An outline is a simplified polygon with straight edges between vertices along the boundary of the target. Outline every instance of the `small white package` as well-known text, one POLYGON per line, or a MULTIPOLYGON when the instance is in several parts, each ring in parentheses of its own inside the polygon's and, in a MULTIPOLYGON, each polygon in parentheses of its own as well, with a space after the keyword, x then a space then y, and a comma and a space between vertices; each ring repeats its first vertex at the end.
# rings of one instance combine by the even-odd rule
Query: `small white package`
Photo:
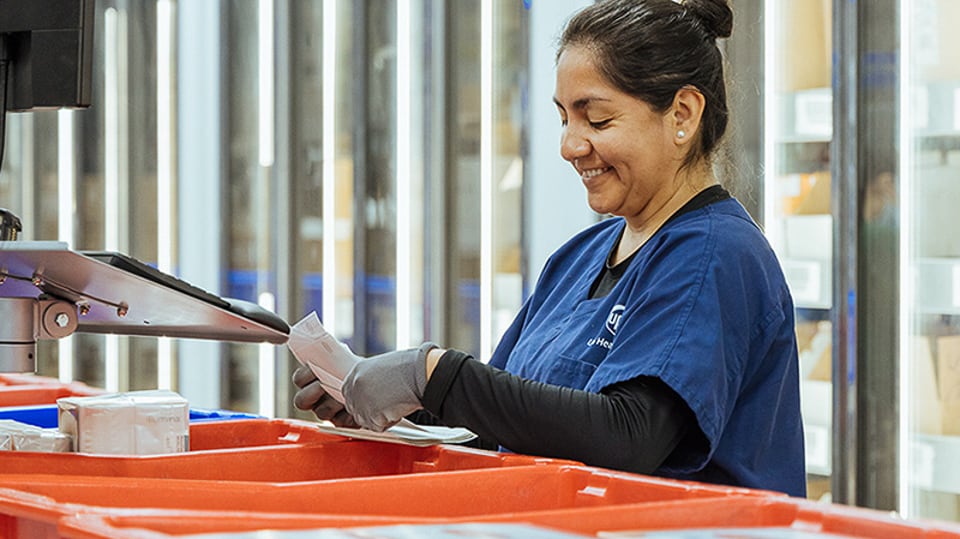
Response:
POLYGON ((51 452, 70 452, 72 448, 72 441, 69 436, 55 429, 46 429, 33 425, 12 420, 0 420, 0 450, 51 452))
POLYGON ((145 455, 184 452, 189 450, 189 408, 187 400, 176 392, 165 390, 148 390, 83 397, 67 397, 58 399, 59 415, 59 431, 72 436, 74 451, 82 453, 111 454, 132 454, 145 455))

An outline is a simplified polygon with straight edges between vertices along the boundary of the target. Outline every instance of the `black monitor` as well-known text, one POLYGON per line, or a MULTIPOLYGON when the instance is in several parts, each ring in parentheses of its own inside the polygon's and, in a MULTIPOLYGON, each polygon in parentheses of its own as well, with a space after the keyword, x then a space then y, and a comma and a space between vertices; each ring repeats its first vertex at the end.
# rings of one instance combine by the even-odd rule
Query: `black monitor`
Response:
POLYGON ((24 111, 65 108, 87 108, 91 103, 95 0, 0 0, 0 94, 0 167, 3 159, 4 121, 6 110, 19 112, 24 111))
POLYGON ((94 0, 0 0, 0 38, 6 42, 8 68, 7 93, 5 108, 12 111, 24 111, 57 108, 84 108, 90 105, 92 86, 94 0))

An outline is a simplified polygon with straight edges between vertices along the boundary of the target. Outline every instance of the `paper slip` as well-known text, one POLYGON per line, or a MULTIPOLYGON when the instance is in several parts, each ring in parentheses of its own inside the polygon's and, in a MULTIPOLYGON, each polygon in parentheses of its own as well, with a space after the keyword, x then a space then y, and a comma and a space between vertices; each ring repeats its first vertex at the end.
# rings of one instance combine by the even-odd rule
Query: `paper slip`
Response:
MULTIPOLYGON (((287 344, 299 363, 308 367, 315 375, 327 393, 340 403, 345 403, 341 391, 343 380, 357 362, 362 360, 341 343, 323 327, 315 310, 292 326, 287 344)), ((320 426, 321 430, 350 437, 416 445, 431 445, 441 443, 462 443, 473 439, 477 436, 468 429, 417 425, 404 419, 383 433, 366 429, 344 428, 337 427, 328 422, 321 422, 320 426)))
POLYGON ((292 326, 287 345, 298 361, 312 371, 326 391, 339 402, 343 403, 344 399, 341 393, 342 382, 358 359, 354 354, 334 337, 326 331, 322 325, 315 310, 292 326))
POLYGON ((418 425, 403 419, 402 421, 383 432, 377 432, 365 429, 335 427, 332 423, 321 421, 318 426, 321 431, 358 439, 396 443, 419 446, 427 446, 445 443, 454 444, 465 443, 477 437, 474 433, 464 428, 456 428, 428 425, 418 425))

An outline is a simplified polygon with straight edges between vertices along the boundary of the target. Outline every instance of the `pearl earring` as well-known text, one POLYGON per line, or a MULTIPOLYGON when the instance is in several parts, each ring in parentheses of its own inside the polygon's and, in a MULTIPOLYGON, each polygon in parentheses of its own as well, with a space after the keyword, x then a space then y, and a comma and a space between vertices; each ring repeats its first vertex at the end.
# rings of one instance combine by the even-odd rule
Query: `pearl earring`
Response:
POLYGON ((686 134, 684 130, 679 130, 677 133, 678 138, 684 138, 686 134))

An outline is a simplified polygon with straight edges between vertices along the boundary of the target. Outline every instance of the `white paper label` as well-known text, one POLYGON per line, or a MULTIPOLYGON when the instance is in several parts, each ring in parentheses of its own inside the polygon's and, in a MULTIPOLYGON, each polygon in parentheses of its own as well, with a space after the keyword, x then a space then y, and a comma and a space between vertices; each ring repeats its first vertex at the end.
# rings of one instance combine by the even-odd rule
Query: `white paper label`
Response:
POLYGON ((804 425, 805 454, 806 464, 808 469, 825 471, 829 470, 830 464, 830 449, 828 429, 824 426, 810 425, 804 425))

